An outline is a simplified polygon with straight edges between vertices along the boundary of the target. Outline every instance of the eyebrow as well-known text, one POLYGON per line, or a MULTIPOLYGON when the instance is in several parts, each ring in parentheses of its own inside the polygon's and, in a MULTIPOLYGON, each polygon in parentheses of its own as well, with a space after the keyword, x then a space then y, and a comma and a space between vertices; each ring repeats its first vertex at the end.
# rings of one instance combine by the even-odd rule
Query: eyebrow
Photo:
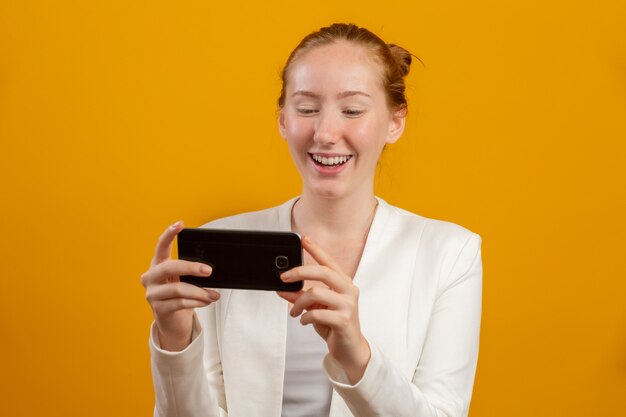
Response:
MULTIPOLYGON (((336 98, 344 98, 353 96, 358 95, 362 95, 367 97, 371 97, 370 95, 364 92, 356 90, 347 90, 349 91, 344 91, 338 94, 336 98)), ((319 95, 310 91, 304 90, 298 90, 293 93, 292 96, 300 95, 314 98, 319 100, 320 96, 319 95)))

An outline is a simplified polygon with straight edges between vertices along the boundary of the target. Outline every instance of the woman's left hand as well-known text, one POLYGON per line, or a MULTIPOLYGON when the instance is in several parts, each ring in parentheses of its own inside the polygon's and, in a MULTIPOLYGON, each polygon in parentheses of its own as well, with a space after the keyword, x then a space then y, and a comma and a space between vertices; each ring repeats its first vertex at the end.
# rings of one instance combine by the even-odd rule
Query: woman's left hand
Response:
POLYGON ((303 237, 302 241, 303 247, 320 265, 307 265, 294 268, 282 274, 281 279, 285 282, 291 282, 308 280, 321 282, 328 287, 314 286, 305 291, 294 292, 278 292, 279 296, 292 303, 291 315, 295 317, 302 314, 300 321, 303 325, 312 324, 317 332, 326 342, 331 356, 339 363, 346 373, 352 385, 360 380, 369 361, 371 353, 367 342, 361 332, 359 320, 358 307, 359 290, 353 283, 352 278, 345 274, 333 259, 317 245, 307 237, 303 237))

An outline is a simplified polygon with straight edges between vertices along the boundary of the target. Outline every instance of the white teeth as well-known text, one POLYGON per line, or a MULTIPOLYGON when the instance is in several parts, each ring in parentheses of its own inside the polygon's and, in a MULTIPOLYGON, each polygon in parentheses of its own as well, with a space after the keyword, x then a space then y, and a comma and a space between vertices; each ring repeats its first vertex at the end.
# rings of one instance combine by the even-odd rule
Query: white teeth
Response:
POLYGON ((323 165, 329 166, 333 166, 342 164, 348 161, 351 157, 352 156, 345 156, 323 157, 318 155, 312 154, 311 153, 311 157, 317 162, 323 165))

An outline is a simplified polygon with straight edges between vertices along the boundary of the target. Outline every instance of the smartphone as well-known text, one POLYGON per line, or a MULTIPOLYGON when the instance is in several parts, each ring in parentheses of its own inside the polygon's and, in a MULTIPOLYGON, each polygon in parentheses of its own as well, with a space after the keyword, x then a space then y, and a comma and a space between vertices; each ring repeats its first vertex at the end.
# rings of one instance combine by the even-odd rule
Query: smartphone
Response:
POLYGON ((300 291, 303 285, 302 281, 285 283, 280 278, 280 274, 292 268, 302 265, 302 247, 300 237, 297 233, 289 232, 192 228, 185 228, 177 235, 178 255, 179 259, 209 264, 213 270, 210 277, 180 276, 181 281, 203 287, 278 291, 300 291))

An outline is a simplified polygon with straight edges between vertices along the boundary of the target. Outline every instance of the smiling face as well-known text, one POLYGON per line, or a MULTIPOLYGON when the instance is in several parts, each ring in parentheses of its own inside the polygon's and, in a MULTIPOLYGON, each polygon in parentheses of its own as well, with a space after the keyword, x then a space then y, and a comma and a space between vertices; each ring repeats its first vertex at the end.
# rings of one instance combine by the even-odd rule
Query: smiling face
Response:
POLYGON ((384 145, 395 142, 400 136, 404 128, 404 111, 395 112, 389 108, 381 77, 381 67, 368 53, 366 49, 346 41, 315 47, 297 58, 289 68, 285 94, 285 101, 279 117, 279 131, 287 142, 293 159, 302 177, 304 192, 324 197, 337 198, 355 193, 372 194, 375 168, 384 145))

